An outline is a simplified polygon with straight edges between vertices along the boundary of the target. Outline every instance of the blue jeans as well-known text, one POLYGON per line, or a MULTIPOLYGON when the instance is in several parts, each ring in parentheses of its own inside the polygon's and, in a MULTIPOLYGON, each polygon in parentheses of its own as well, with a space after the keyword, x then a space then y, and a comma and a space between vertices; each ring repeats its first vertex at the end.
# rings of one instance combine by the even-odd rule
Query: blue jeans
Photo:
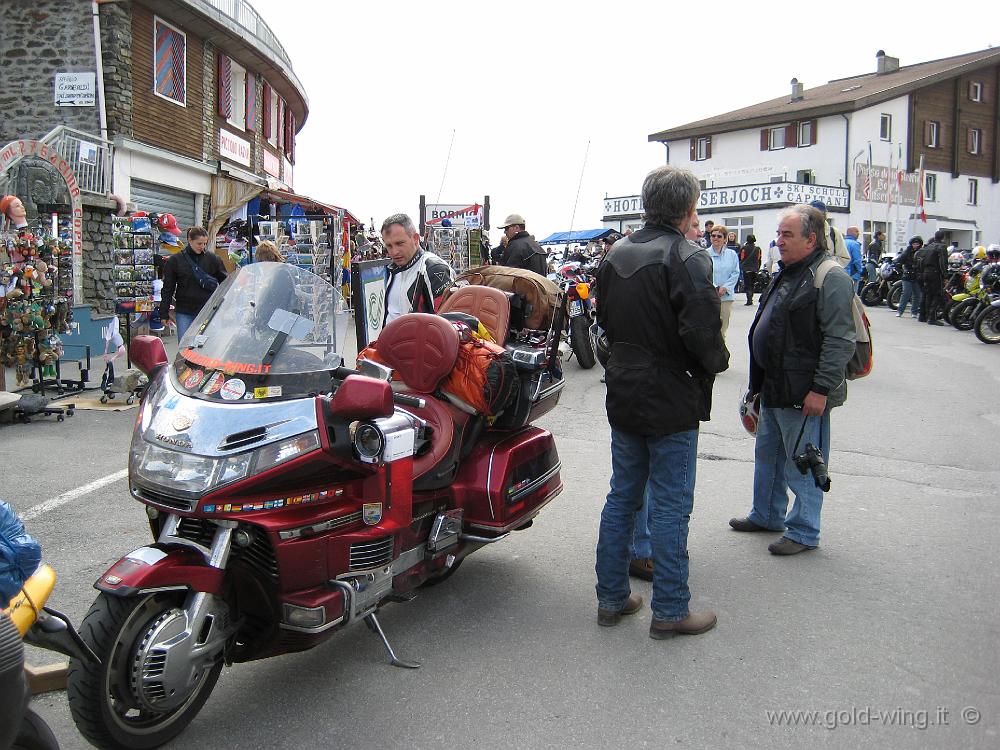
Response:
POLYGON ((649 506, 648 497, 644 491, 643 505, 635 517, 630 555, 630 560, 647 559, 652 557, 650 533, 649 528, 649 506))
POLYGON ((188 314, 179 312, 175 310, 174 313, 174 318, 176 326, 178 344, 183 339, 184 335, 193 322, 196 317, 196 314, 188 314))
POLYGON ((771 409, 762 404, 756 439, 753 496, 753 508, 748 517, 754 524, 780 532, 786 526, 785 537, 801 544, 812 546, 818 545, 820 530, 820 515, 825 494, 815 483, 811 472, 802 475, 791 460, 793 456, 804 451, 808 442, 819 448, 829 469, 830 431, 829 409, 820 417, 808 417, 801 438, 799 433, 803 426, 802 412, 793 408, 771 409), (789 488, 795 496, 795 502, 787 514, 789 488))
POLYGON ((922 300, 922 289, 919 281, 915 280, 903 280, 902 282, 902 290, 897 311, 897 315, 901 317, 904 314, 907 303, 912 301, 911 308, 911 315, 917 318, 922 300))
POLYGON ((654 568, 653 593, 651 605, 653 615, 656 619, 675 621, 687 618, 689 601, 687 537, 695 485, 698 431, 694 430, 656 437, 648 437, 611 429, 612 472, 611 486, 601 518, 596 563, 598 604, 601 609, 621 611, 630 593, 629 578, 629 552, 636 516, 643 507, 644 497, 648 497, 651 552, 654 568))

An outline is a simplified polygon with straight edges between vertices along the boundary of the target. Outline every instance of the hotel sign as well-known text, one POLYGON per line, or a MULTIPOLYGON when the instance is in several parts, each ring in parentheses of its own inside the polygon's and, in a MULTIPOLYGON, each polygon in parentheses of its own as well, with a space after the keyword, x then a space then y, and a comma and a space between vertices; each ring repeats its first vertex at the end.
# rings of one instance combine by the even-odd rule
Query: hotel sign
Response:
POLYGON ((706 211, 765 207, 784 206, 820 200, 832 211, 848 211, 850 207, 850 189, 846 187, 838 187, 790 182, 769 182, 757 184, 730 187, 712 188, 702 191, 698 204, 699 210, 706 211))
MULTIPOLYGON (((698 210, 707 213, 736 209, 779 207, 819 200, 825 203, 830 211, 850 211, 850 188, 788 182, 768 182, 739 186, 710 188, 702 191, 697 206, 698 210)), ((642 215, 643 211, 642 196, 624 196, 604 199, 604 220, 642 215)))

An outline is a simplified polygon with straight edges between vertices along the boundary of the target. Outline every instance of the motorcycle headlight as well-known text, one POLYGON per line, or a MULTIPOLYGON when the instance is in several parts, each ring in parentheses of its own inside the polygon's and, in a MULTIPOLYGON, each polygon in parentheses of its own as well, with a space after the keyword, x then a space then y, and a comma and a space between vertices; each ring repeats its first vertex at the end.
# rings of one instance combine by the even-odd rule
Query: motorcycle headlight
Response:
POLYGON ((130 475, 146 484, 161 487, 169 493, 181 492, 200 495, 212 488, 244 478, 248 473, 252 451, 224 458, 213 458, 172 450, 144 440, 130 452, 130 475))
POLYGON ((254 467, 254 472, 259 472, 280 464, 316 449, 320 448, 320 441, 318 431, 314 430, 260 448, 257 452, 257 457, 254 467))

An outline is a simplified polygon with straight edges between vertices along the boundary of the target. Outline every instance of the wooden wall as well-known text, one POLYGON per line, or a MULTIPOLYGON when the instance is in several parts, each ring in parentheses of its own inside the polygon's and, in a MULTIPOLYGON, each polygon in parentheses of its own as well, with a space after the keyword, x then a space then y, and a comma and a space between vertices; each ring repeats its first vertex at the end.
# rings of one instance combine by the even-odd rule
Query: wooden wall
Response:
POLYGON ((203 64, 203 41, 185 29, 187 49, 186 60, 186 107, 154 94, 153 85, 153 13, 139 4, 133 4, 133 133, 137 140, 199 160, 203 158, 202 122, 204 101, 203 64))

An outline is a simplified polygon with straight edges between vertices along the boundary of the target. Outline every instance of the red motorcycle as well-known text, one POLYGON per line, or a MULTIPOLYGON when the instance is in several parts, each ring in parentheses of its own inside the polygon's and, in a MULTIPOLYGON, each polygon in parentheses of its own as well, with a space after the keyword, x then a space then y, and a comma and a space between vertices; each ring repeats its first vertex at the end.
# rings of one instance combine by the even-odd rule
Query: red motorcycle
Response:
POLYGON ((596 356, 589 332, 595 316, 592 295, 594 277, 589 266, 574 261, 563 265, 558 269, 555 280, 559 285, 563 293, 563 308, 557 312, 557 316, 562 322, 561 328, 567 337, 572 352, 583 369, 590 369, 596 364, 596 356))
POLYGON ((473 315, 481 311, 497 341, 505 342, 521 380, 517 398, 491 423, 485 416, 467 413, 432 395, 454 367, 460 346, 457 328, 440 316, 415 314, 396 319, 382 331, 376 346, 384 365, 363 362, 363 373, 341 367, 335 332, 336 293, 329 283, 303 270, 283 264, 261 263, 238 269, 217 290, 185 336, 171 366, 157 337, 133 338, 130 357, 151 378, 135 423, 129 463, 130 492, 145 508, 155 541, 122 557, 94 584, 100 593, 80 627, 82 637, 99 660, 72 659, 67 693, 75 722, 88 741, 100 747, 152 748, 178 735, 207 701, 223 666, 313 648, 344 628, 363 621, 382 641, 394 666, 414 668, 420 665, 396 657, 376 615, 385 603, 410 600, 420 587, 448 579, 467 555, 531 525, 535 515, 562 490, 559 459, 552 434, 529 423, 555 406, 563 385, 553 331, 508 333, 509 300, 505 292, 480 286, 467 287, 449 301, 453 309, 473 315))

